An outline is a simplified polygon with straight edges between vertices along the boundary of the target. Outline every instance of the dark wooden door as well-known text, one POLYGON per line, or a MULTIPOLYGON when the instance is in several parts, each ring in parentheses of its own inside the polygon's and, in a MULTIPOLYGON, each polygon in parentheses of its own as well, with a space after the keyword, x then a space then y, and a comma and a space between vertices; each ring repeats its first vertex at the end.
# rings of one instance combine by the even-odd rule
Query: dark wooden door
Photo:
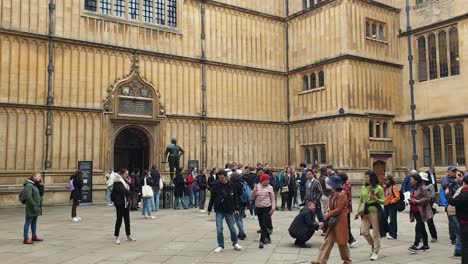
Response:
POLYGON ((386 163, 382 161, 375 161, 373 165, 373 171, 375 172, 379 179, 380 184, 383 184, 383 179, 385 175, 385 171, 386 163))

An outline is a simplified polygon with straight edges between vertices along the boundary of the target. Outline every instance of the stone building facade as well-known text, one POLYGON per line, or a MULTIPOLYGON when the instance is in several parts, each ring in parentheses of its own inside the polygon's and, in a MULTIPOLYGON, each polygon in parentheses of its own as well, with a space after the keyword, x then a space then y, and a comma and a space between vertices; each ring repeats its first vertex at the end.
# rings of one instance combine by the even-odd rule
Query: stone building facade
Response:
MULTIPOLYGON (((222 167, 226 161, 235 160, 247 165, 265 161, 278 168, 290 163, 296 165, 303 161, 308 163, 333 164, 339 169, 348 171, 353 181, 360 182, 366 169, 375 169, 380 175, 391 173, 401 177, 412 166, 411 121, 405 0, 269 0, 267 4, 260 0, 3 0, 0 4, 0 171, 0 204, 14 204, 20 184, 35 171, 44 171, 48 203, 59 203, 68 200, 63 187, 81 159, 93 161, 95 192, 102 198, 104 172, 109 168, 146 168, 155 163, 164 173, 169 169, 162 163, 164 148, 174 136, 186 151, 181 162, 186 168, 188 160, 198 160, 203 167, 222 167)), ((434 163, 441 171, 445 165, 464 165, 468 150, 464 146, 468 120, 462 102, 468 98, 465 65, 468 60, 468 7, 460 0, 411 0, 412 49, 414 54, 414 68, 417 133, 418 168, 422 169, 434 163)))

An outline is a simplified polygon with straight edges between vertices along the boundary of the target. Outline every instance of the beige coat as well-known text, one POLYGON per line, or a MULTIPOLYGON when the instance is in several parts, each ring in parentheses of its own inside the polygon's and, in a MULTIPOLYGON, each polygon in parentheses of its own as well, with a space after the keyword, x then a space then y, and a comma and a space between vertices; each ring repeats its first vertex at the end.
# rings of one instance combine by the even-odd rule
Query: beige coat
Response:
MULTIPOLYGON (((419 211, 421 215, 423 221, 426 222, 433 217, 433 213, 431 207, 431 201, 428 188, 424 188, 422 184, 417 187, 417 188, 412 190, 411 197, 415 194, 415 199, 419 201, 418 204, 419 211)), ((411 220, 412 223, 414 220, 412 214, 410 214, 411 220)))

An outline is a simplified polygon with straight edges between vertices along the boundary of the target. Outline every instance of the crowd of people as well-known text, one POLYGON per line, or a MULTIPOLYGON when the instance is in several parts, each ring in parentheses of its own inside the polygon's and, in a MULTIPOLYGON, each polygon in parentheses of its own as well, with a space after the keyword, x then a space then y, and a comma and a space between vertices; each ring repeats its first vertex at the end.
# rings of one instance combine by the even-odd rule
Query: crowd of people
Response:
MULTIPOLYGON (((259 243, 260 250, 270 243, 274 228, 272 218, 276 211, 292 210, 294 206, 300 209, 287 231, 294 240, 294 245, 301 248, 309 248, 308 242, 317 230, 321 229, 324 240, 317 259, 311 263, 327 263, 331 250, 336 242, 343 263, 351 263, 350 248, 356 247, 358 243, 351 231, 352 197, 351 184, 346 173, 335 171, 332 165, 322 167, 314 164, 310 170, 303 162, 298 172, 291 166, 286 166, 283 170, 275 172, 268 164, 259 164, 255 167, 245 166, 235 163, 227 163, 223 169, 213 168, 209 171, 204 169, 192 168, 184 173, 183 168, 179 168, 173 181, 174 191, 173 209, 179 210, 179 201, 183 209, 196 208, 209 215, 214 211, 218 244, 214 252, 219 253, 224 250, 223 222, 227 223, 233 248, 240 251, 242 247, 238 242, 247 238, 242 219, 249 217, 258 221, 260 238, 259 243), (209 192, 208 204, 205 211, 206 197, 209 192)), ((450 238, 454 248, 454 256, 461 257, 463 263, 468 263, 468 176, 454 166, 449 166, 438 190, 436 176, 433 168, 426 172, 411 171, 398 189, 392 175, 386 175, 382 180, 371 170, 364 173, 364 184, 359 191, 359 204, 354 216, 354 220, 360 220, 361 234, 370 246, 369 260, 378 261, 383 238, 398 239, 397 213, 406 209, 409 213, 409 221, 415 222, 415 235, 414 242, 408 249, 411 253, 426 252, 430 251, 429 241, 433 243, 439 241, 433 218, 438 204, 443 207, 448 218, 450 238), (426 229, 427 224, 431 237, 430 241, 426 229)), ((127 241, 136 241, 131 235, 130 220, 130 211, 139 209, 140 204, 143 218, 154 219, 153 213, 159 211, 159 196, 164 185, 159 172, 154 165, 150 170, 146 170, 141 174, 137 168, 131 174, 126 168, 117 173, 111 171, 106 175, 107 185, 106 204, 115 207, 116 215, 114 235, 116 244, 120 244, 120 230, 123 219, 127 241)), ((41 182, 41 173, 36 173, 26 180, 19 198, 25 205, 24 244, 30 244, 43 240, 37 236, 37 219, 42 213, 42 203, 44 188, 41 182), (32 232, 32 240, 28 235, 30 227, 32 232)), ((71 176, 67 188, 72 202, 71 221, 78 222, 82 219, 77 216, 77 208, 81 199, 83 183, 82 173, 78 171, 71 176)))

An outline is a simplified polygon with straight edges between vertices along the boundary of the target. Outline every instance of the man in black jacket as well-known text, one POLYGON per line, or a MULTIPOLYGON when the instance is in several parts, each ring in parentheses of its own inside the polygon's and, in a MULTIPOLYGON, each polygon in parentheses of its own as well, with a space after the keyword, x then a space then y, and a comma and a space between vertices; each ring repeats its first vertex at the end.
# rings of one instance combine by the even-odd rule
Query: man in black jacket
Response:
POLYGON ((227 173, 224 169, 217 173, 217 181, 212 189, 208 209, 208 214, 209 216, 213 208, 216 214, 216 219, 217 237, 218 247, 213 251, 216 253, 220 253, 224 248, 223 223, 223 219, 225 219, 230 231, 231 239, 234 249, 239 251, 243 248, 238 244, 237 231, 234 225, 234 214, 239 215, 239 208, 238 199, 234 197, 235 195, 232 183, 229 182, 227 178, 227 173))
POLYGON ((248 185, 247 184, 242 178, 240 174, 236 172, 232 172, 230 180, 233 186, 234 192, 234 199, 236 199, 239 206, 239 214, 234 214, 236 224, 239 230, 238 236, 237 236, 240 240, 244 240, 247 237, 244 230, 243 225, 243 214, 245 213, 245 209, 248 203, 249 202, 242 202, 241 199, 242 194, 244 185, 248 185))
POLYGON ((468 176, 464 176, 463 181, 463 189, 461 190, 459 195, 454 198, 449 198, 448 201, 450 205, 455 206, 456 210, 456 215, 459 221, 461 246, 462 246, 461 255, 461 263, 468 263, 468 176))
POLYGON ((323 228, 324 224, 323 222, 317 223, 315 221, 315 213, 316 207, 315 203, 311 202, 307 202, 305 207, 301 209, 299 214, 296 216, 288 230, 291 236, 296 239, 295 245, 301 248, 309 248, 311 247, 305 244, 313 235, 318 228, 323 228))
POLYGON ((159 172, 156 167, 156 165, 153 165, 150 171, 150 175, 153 181, 153 192, 154 194, 152 202, 152 208, 153 212, 155 212, 159 211, 160 203, 160 187, 159 185, 161 177, 159 172))
POLYGON ((435 188, 435 192, 438 192, 438 189, 436 175, 435 171, 434 166, 430 166, 428 171, 426 172, 428 175, 429 181, 434 187, 435 188))

